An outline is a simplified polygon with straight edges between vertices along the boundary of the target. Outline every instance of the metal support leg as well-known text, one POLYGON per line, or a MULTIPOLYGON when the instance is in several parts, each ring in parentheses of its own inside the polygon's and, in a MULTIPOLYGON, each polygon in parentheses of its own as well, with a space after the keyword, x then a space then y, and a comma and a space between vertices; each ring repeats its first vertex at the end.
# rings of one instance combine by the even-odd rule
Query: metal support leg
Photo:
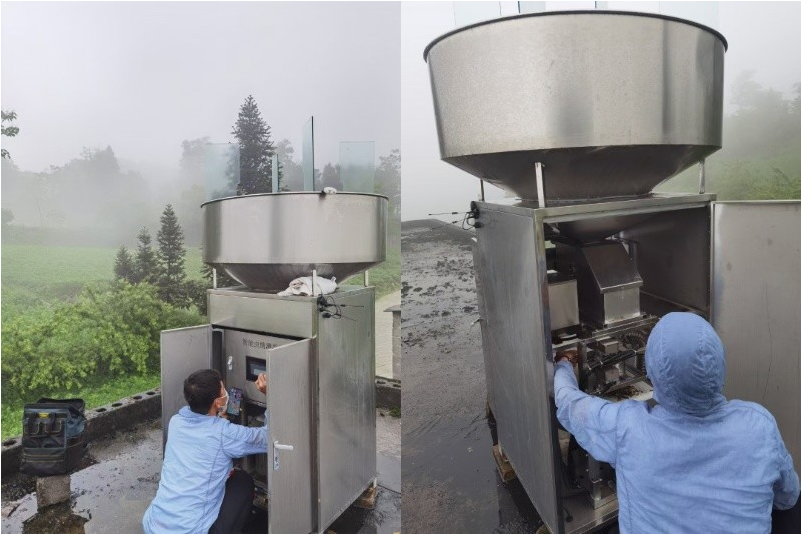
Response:
POLYGON ((543 177, 543 166, 541 162, 536 162, 535 165, 536 180, 538 201, 538 205, 541 209, 545 207, 545 197, 543 177))
POLYGON ((699 193, 704 195, 705 191, 705 159, 700 160, 699 177, 699 193))

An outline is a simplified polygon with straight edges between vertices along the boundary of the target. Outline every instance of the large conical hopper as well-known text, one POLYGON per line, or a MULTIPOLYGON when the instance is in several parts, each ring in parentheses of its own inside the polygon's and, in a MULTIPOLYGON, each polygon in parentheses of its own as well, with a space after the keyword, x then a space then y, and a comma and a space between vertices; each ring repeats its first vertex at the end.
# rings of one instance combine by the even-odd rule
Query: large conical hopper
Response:
POLYGON ((385 261, 388 198, 378 195, 351 193, 326 194, 314 192, 293 192, 241 196, 215 200, 204 204, 204 237, 203 260, 252 289, 271 291, 285 290, 296 277, 311 276, 314 269, 320 277, 336 277, 338 282, 385 261))
POLYGON ((537 199, 535 163, 542 162, 545 196, 548 201, 569 201, 645 195, 660 183, 721 148, 723 67, 726 40, 714 30, 688 21, 657 15, 604 11, 542 12, 499 19, 462 28, 436 39, 424 51, 429 67, 442 159, 478 177, 528 199, 537 199))

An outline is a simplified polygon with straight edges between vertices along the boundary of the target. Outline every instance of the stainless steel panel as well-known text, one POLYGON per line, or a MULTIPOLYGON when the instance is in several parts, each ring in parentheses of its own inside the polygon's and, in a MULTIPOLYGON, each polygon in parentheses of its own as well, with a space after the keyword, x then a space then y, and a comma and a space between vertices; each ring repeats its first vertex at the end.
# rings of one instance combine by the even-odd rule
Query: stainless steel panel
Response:
POLYGON ((484 300, 484 290, 480 273, 484 261, 481 255, 481 248, 474 242, 472 249, 474 270, 473 268, 477 297, 477 305, 479 313, 479 321, 482 338, 482 350, 484 361, 484 366, 486 379, 487 397, 487 403, 490 411, 495 415, 495 405, 493 392, 493 388, 497 381, 494 374, 494 366, 493 361, 489 356, 489 337, 487 315, 484 300))
POLYGON ((213 325, 238 329, 249 330, 308 339, 314 335, 314 322, 316 315, 316 298, 295 296, 283 297, 272 294, 226 289, 208 290, 209 320, 213 325))
POLYGON ((318 318, 319 331, 317 360, 318 384, 317 404, 318 412, 318 497, 320 505, 318 529, 322 532, 369 486, 377 475, 376 462, 375 381, 374 288, 364 288, 335 296, 336 304, 343 305, 342 313, 350 319, 318 318))
POLYGON ((160 340, 161 392, 163 439, 166 445, 169 422, 172 416, 176 414, 181 407, 187 405, 183 392, 183 382, 192 372, 212 367, 212 328, 209 324, 191 327, 161 331, 160 340))
POLYGON ((557 452, 555 418, 550 397, 552 390, 552 365, 548 362, 550 338, 545 335, 550 326, 545 323, 547 312, 543 307, 543 296, 547 291, 547 273, 545 269, 544 244, 541 225, 536 224, 533 211, 526 217, 493 210, 491 205, 481 203, 481 227, 476 229, 480 263, 475 266, 486 311, 484 335, 485 357, 492 372, 488 377, 493 395, 499 442, 515 470, 519 479, 540 515, 552 532, 561 532, 562 526, 558 502, 556 474, 557 452))
POLYGON ((552 331, 579 324, 579 311, 577 293, 577 284, 575 279, 561 279, 555 274, 548 273, 548 307, 550 311, 550 328, 552 331))
POLYGON ((640 294, 639 287, 635 287, 607 292, 603 294, 604 306, 604 325, 610 325, 622 321, 640 317, 642 315, 640 309, 640 294))
POLYGON ((787 447, 793 457, 797 471, 801 471, 801 349, 801 238, 801 201, 715 203, 713 207, 713 292, 712 323, 725 345, 727 369, 725 392, 727 397, 754 401, 766 407, 775 417, 787 447))
POLYGON ((699 312, 708 318, 710 298, 710 253, 711 225, 709 204, 657 214, 645 221, 630 227, 620 233, 621 238, 636 243, 636 264, 643 281, 642 310, 660 315, 672 310, 681 310, 685 307, 699 312), (658 300, 665 301, 665 306, 659 305, 658 300))
POLYGON ((252 379, 248 379, 246 365, 248 356, 265 362, 265 371, 269 352, 275 348, 294 343, 296 340, 271 336, 261 335, 238 331, 226 328, 224 350, 222 357, 222 371, 227 389, 234 387, 242 390, 247 400, 264 405, 266 401, 263 394, 257 389, 252 379))
POLYGON ((314 499, 312 491, 312 393, 311 380, 312 374, 311 355, 313 347, 312 340, 303 340, 268 350, 268 390, 269 442, 268 453, 269 533, 310 533, 314 527, 314 499), (278 467, 273 461, 276 451, 278 455, 278 467), (280 449, 281 445, 291 446, 293 450, 280 449), (277 442, 279 449, 274 449, 277 442))
POLYGON ((529 199, 537 199, 534 163, 543 162, 544 192, 548 200, 569 200, 646 194, 659 183, 715 152, 721 145, 724 55, 726 44, 721 34, 691 22, 658 15, 607 11, 573 12, 542 13, 503 18, 459 29, 435 40, 426 50, 442 159, 480 178, 529 199))
POLYGON ((642 280, 633 262, 620 242, 607 242, 577 247, 569 245, 557 244, 556 253, 556 268, 563 273, 574 273, 578 284, 578 294, 582 318, 599 326, 604 326, 623 320, 640 316, 639 297, 639 288, 642 284, 642 280))
POLYGON ((318 275, 327 278, 336 277, 339 281, 386 260, 387 198, 379 195, 350 193, 324 194, 316 192, 294 192, 242 196, 216 200, 204 204, 204 237, 203 260, 253 289, 278 291, 286 289, 290 281, 299 276, 310 276, 315 268, 318 275))

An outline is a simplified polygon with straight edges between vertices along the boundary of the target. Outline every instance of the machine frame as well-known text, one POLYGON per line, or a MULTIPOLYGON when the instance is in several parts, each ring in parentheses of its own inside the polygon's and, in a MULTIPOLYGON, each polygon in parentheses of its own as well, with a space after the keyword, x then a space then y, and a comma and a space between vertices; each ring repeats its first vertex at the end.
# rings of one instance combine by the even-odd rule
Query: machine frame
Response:
POLYGON ((789 449, 798 463, 801 456, 801 376, 773 372, 759 373, 763 364, 753 356, 768 347, 782 369, 800 369, 801 357, 792 350, 801 346, 801 333, 790 325, 801 325, 801 233, 801 201, 732 203, 718 203, 712 194, 657 195, 642 198, 542 207, 531 201, 508 205, 478 201, 474 260, 488 393, 488 404, 497 422, 498 442, 544 522, 554 532, 587 532, 616 519, 618 506, 615 499, 594 509, 584 495, 567 495, 562 483, 561 450, 553 394, 553 347, 551 337, 545 224, 564 223, 594 227, 637 244, 638 265, 644 284, 641 290, 642 310, 659 316, 674 309, 695 312, 711 320, 727 346, 727 397, 759 401, 775 414, 789 449), (771 310, 759 317, 781 318, 787 329, 772 329, 764 320, 756 321, 735 304, 746 294, 750 294, 759 286, 765 294, 762 306, 771 310), (747 246, 757 242, 778 252, 781 261, 762 266, 764 252, 747 246), (747 270, 762 267, 763 274, 755 281, 747 270), (742 337, 743 324, 748 325, 748 336, 742 337), (795 403, 786 403, 787 394, 795 397, 795 403))

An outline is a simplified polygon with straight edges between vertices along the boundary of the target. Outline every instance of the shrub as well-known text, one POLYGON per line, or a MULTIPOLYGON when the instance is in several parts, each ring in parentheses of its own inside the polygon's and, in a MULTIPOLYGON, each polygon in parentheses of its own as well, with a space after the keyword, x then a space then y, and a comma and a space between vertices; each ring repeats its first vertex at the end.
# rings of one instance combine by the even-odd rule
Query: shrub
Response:
POLYGON ((2 341, 2 384, 4 392, 4 403, 13 399, 28 401, 55 391, 71 390, 104 383, 111 376, 152 373, 159 370, 160 330, 202 323, 202 318, 197 314, 171 306, 158 299, 156 288, 146 284, 133 285, 123 282, 87 285, 74 303, 66 303, 51 309, 41 309, 22 314, 4 323, 2 341))

